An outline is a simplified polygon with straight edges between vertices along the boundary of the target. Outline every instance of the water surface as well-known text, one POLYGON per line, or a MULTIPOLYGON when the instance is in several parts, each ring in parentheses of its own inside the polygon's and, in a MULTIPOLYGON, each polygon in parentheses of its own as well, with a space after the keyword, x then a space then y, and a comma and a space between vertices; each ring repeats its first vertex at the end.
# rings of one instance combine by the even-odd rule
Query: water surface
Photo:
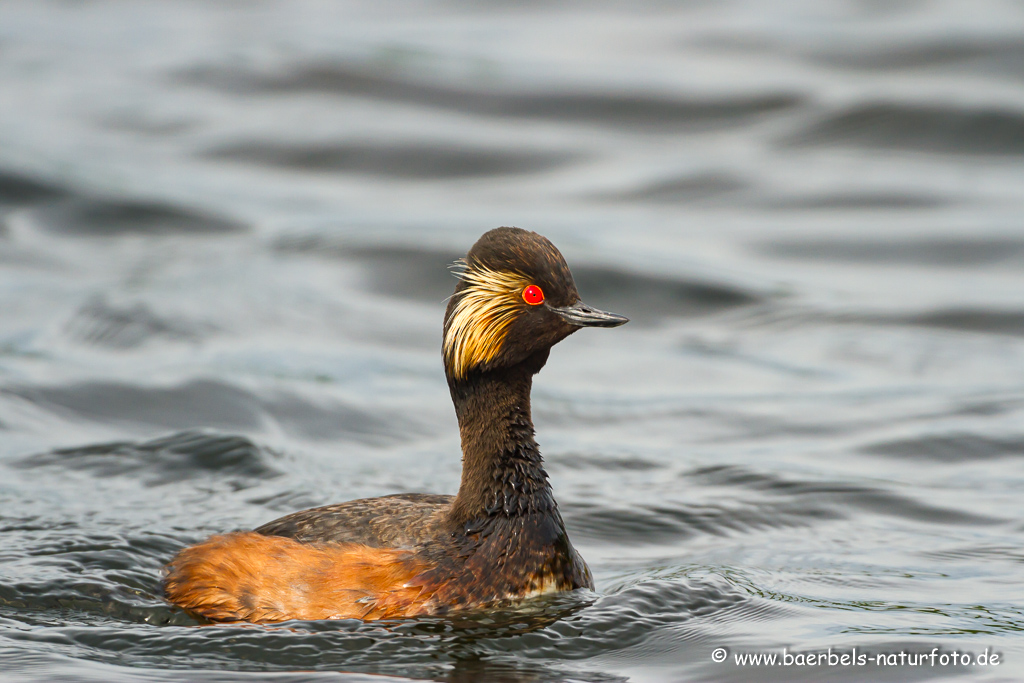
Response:
POLYGON ((0 565, 0 666, 4 680, 570 681, 1015 679, 1024 675, 1024 47, 1024 6, 1009 2, 562 3, 554 4, 70 2, 6 2, 0 11, 0 565), (447 268, 485 229, 511 224, 545 233, 564 251, 587 302, 631 317, 620 330, 584 330, 556 348, 534 387, 537 433, 571 537, 594 571, 598 588, 493 613, 392 623, 298 623, 269 627, 202 627, 160 599, 160 569, 181 546, 315 505, 398 492, 454 493, 459 481, 459 442, 440 362, 440 319, 454 283, 447 268), (738 667, 734 653, 795 651, 998 652, 1000 667, 738 667), (714 648, 728 648, 728 662, 712 662, 714 648))

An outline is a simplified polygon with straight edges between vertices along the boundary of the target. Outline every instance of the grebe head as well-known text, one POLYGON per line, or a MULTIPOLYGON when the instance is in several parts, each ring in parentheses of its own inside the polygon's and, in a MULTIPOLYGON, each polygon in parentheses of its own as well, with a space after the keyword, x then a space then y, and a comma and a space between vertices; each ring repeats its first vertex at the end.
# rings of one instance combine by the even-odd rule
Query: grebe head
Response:
POLYGON ((535 371, 543 365, 549 348, 583 326, 616 327, 629 321, 625 317, 595 309, 582 303, 568 266, 557 248, 543 236, 517 228, 502 227, 486 232, 457 265, 458 283, 447 307, 444 326, 443 352, 446 372, 450 379, 459 380, 473 373, 513 366, 533 357, 537 359, 535 371))

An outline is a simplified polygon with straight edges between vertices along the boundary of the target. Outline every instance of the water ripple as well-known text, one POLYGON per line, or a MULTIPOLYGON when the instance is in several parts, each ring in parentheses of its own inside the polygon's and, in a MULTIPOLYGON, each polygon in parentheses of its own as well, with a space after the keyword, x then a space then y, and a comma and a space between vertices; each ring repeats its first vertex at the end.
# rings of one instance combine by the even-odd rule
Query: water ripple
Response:
POLYGON ((965 109, 952 106, 933 106, 887 103, 857 105, 827 117, 790 138, 789 144, 815 146, 838 145, 860 147, 905 150, 936 153, 1014 156, 1024 154, 1024 114, 1017 110, 989 108, 965 109))
POLYGON ((326 142, 299 144, 249 141, 224 145, 205 151, 203 156, 212 159, 263 165, 292 170, 321 173, 354 173, 391 178, 418 179, 449 179, 537 173, 557 168, 574 160, 578 155, 564 152, 499 149, 469 148, 457 142, 430 144, 415 143, 399 144, 382 142, 377 144, 326 142))
POLYGON ((610 126, 628 126, 630 130, 701 126, 721 127, 743 123, 754 117, 790 110, 803 104, 802 96, 787 92, 769 92, 765 94, 686 98, 665 94, 605 92, 589 92, 579 89, 542 91, 493 89, 462 84, 456 86, 403 77, 385 70, 336 63, 332 64, 302 64, 272 72, 259 72, 236 69, 196 68, 178 75, 176 80, 241 93, 274 93, 315 92, 410 104, 483 116, 545 119, 560 121, 595 123, 610 126))
POLYGON ((239 484, 280 476, 281 470, 273 464, 276 456, 244 437, 192 431, 187 431, 140 443, 116 442, 64 449, 28 456, 13 462, 13 466, 23 468, 58 467, 91 472, 96 477, 139 476, 147 486, 158 486, 189 479, 204 479, 212 475, 238 480, 239 484))
POLYGON ((905 459, 952 463, 1020 456, 1024 456, 1024 437, 999 438, 969 433, 952 433, 941 435, 931 435, 887 441, 865 446, 862 450, 867 453, 905 459))
POLYGON ((787 479, 773 474, 757 472, 739 466, 724 465, 701 468, 687 475, 707 485, 737 486, 797 499, 806 503, 815 502, 828 508, 853 506, 870 512, 935 524, 956 525, 984 525, 1001 524, 1004 520, 963 510, 933 506, 879 487, 860 485, 839 481, 816 481, 787 479))
POLYGON ((81 196, 37 207, 28 212, 27 220, 30 225, 51 232, 61 234, 99 237, 129 234, 140 234, 153 236, 185 234, 220 234, 241 231, 245 227, 237 221, 191 208, 154 201, 127 199, 110 199, 81 196))
POLYGON ((169 387, 148 387, 112 382, 86 382, 62 386, 13 386, 0 389, 0 393, 15 395, 49 410, 103 423, 132 424, 151 428, 182 429, 205 427, 229 430, 247 431, 263 429, 269 420, 298 436, 314 440, 343 439, 373 444, 395 443, 423 431, 420 425, 397 415, 373 412, 337 401, 315 403, 291 392, 281 390, 257 394, 231 384, 211 379, 197 379, 169 387))

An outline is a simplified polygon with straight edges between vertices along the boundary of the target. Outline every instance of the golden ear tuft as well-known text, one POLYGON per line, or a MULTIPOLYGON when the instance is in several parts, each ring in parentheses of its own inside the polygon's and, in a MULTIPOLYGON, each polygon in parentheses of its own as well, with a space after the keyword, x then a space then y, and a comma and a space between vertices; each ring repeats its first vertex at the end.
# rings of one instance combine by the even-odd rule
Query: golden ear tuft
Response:
POLYGON ((455 269, 456 276, 468 284, 459 294, 459 299, 445 327, 443 350, 449 372, 455 378, 464 377, 470 369, 493 360, 500 351, 508 328, 521 311, 521 291, 531 283, 524 275, 511 271, 497 271, 481 266, 468 265, 464 260, 455 269))

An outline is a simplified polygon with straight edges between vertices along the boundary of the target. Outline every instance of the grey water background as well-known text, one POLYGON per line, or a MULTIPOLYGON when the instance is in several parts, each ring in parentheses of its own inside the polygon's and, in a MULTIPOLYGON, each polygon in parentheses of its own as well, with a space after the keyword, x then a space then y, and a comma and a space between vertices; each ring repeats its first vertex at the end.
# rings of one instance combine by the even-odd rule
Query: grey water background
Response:
POLYGON ((615 681, 738 680, 1018 680, 1024 677, 1024 4, 1015 1, 838 1, 629 3, 137 2, 33 0, 0 5, 0 681, 290 680, 615 681), (582 331, 556 348, 534 387, 538 436, 571 537, 594 571, 598 589, 493 614, 388 624, 296 623, 281 627, 201 627, 159 598, 160 567, 183 545, 314 505, 399 492, 455 492, 460 449, 439 355, 441 316, 454 282, 446 268, 484 231, 502 224, 537 230, 561 247, 588 302, 632 317, 626 328, 582 331), (730 651, 998 651, 1000 667, 746 667, 710 660, 716 646, 730 651))

